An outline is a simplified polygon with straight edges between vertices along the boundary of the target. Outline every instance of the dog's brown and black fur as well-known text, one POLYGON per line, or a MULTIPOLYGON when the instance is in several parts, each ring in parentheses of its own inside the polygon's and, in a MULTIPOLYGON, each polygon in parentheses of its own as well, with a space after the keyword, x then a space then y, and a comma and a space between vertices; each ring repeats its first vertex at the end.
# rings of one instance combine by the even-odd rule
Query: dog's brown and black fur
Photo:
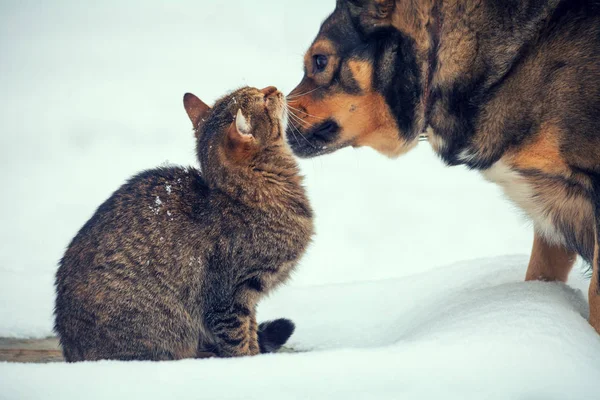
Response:
POLYGON ((307 157, 324 154, 346 146, 369 146, 389 156, 396 156, 416 146, 420 134, 425 133, 433 148, 448 165, 464 165, 482 172, 486 178, 501 185, 509 197, 528 213, 534 223, 535 239, 526 279, 565 281, 578 254, 594 267, 589 293, 590 323, 600 333, 599 254, 598 233, 600 229, 600 0, 338 0, 335 11, 325 22, 305 57, 305 77, 289 97, 294 111, 289 139, 296 154, 307 157), (293 133, 302 133, 305 137, 295 141, 293 133))
POLYGON ((172 167, 147 171, 134 177, 111 196, 77 234, 64 255, 57 274, 56 328, 67 361, 110 359, 127 360, 168 360, 206 356, 207 351, 223 357, 250 355, 277 350, 291 335, 294 327, 290 320, 281 319, 256 326, 256 305, 260 298, 287 279, 308 245, 313 232, 312 213, 295 160, 284 139, 285 102, 282 93, 271 87, 262 90, 243 88, 222 99, 211 109, 190 93, 183 102, 197 134, 197 151, 201 169, 172 167))

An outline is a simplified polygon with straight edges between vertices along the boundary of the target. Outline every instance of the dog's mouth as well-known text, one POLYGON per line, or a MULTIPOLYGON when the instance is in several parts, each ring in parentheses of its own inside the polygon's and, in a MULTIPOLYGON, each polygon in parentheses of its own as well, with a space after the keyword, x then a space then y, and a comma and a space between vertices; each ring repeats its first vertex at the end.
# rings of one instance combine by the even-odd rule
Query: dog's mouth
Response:
POLYGON ((291 119, 288 125, 286 134, 288 142, 295 155, 304 158, 314 157, 325 154, 331 153, 344 147, 347 147, 351 143, 338 143, 340 136, 341 129, 337 122, 332 119, 328 119, 318 124, 317 124, 306 130, 294 123, 291 119))

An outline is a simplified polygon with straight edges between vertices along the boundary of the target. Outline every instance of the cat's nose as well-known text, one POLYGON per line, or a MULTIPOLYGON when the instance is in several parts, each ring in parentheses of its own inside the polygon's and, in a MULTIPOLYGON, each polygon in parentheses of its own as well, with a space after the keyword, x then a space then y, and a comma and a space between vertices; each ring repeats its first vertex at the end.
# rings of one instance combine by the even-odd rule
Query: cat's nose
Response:
POLYGON ((277 92, 279 90, 275 87, 273 86, 269 86, 265 88, 260 91, 266 96, 264 97, 268 97, 277 92))

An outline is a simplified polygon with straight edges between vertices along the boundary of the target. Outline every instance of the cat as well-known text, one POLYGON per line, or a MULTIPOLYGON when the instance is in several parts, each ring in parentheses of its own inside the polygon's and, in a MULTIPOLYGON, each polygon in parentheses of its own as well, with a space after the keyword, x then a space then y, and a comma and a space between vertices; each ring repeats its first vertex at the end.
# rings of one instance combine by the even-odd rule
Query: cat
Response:
POLYGON ((55 329, 59 336, 65 358, 69 362, 106 359, 119 360, 173 360, 214 355, 221 357, 245 356, 278 350, 293 333, 294 324, 286 318, 256 325, 256 303, 274 288, 286 281, 311 241, 313 234, 313 213, 302 183, 303 178, 284 138, 287 121, 287 110, 284 96, 274 86, 263 89, 244 87, 222 98, 211 108, 189 92, 184 97, 184 106, 194 126, 200 168, 164 167, 143 172, 129 180, 104 203, 73 239, 60 262, 56 278, 55 329))

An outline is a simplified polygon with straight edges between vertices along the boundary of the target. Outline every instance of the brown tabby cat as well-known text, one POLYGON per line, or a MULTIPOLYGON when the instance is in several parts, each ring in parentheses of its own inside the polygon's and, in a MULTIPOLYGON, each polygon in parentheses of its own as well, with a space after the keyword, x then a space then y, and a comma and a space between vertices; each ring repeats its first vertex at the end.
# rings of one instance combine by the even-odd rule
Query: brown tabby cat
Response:
POLYGON ((123 360, 167 360, 200 357, 208 351, 223 357, 251 355, 276 350, 287 341, 295 328, 291 321, 282 319, 256 326, 256 305, 260 298, 286 280, 309 244, 313 232, 312 213, 296 163, 284 140, 285 98, 275 87, 262 89, 242 88, 218 101, 212 110, 191 93, 184 97, 185 108, 194 126, 197 139, 197 153, 201 169, 173 167, 150 170, 137 175, 113 194, 84 226, 73 240, 60 263, 56 283, 57 292, 55 326, 67 361, 110 359, 123 360))

